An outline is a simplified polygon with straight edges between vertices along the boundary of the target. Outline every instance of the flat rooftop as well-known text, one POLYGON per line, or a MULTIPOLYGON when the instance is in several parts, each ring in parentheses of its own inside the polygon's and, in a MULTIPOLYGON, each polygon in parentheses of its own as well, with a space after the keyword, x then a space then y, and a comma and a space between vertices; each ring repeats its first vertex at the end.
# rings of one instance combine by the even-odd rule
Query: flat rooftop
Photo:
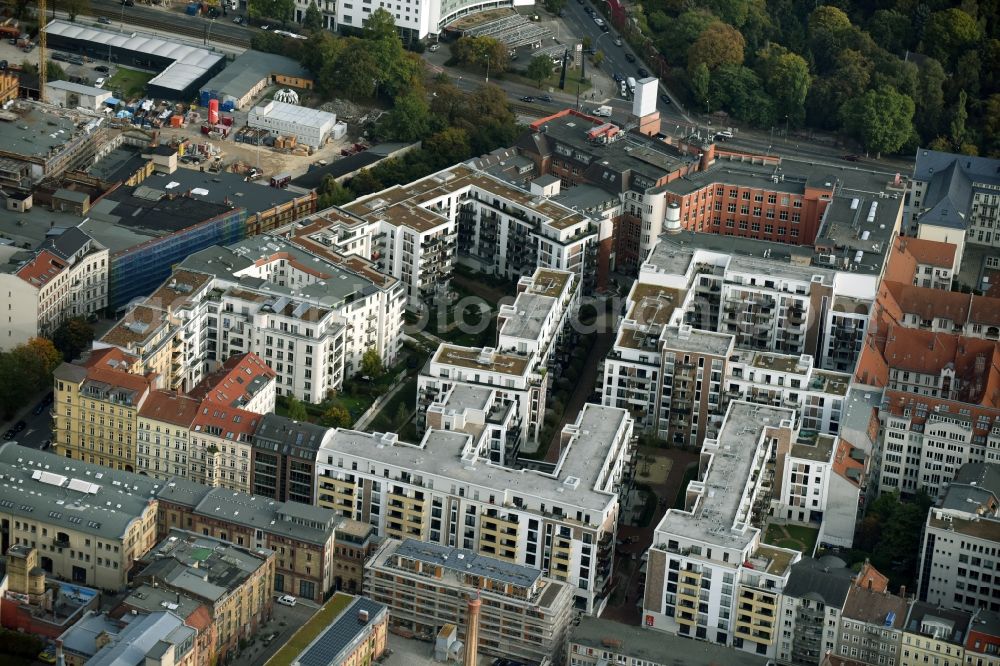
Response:
POLYGON ((441 344, 432 360, 437 363, 522 377, 527 372, 530 357, 499 353, 490 348, 483 348, 461 347, 453 345, 441 344))
POLYGON ((0 154, 16 158, 21 157, 41 163, 53 154, 57 153, 74 137, 82 133, 92 133, 103 123, 103 118, 93 115, 86 115, 76 111, 28 102, 18 101, 9 107, 0 119, 0 154))
MULTIPOLYGON (((609 652, 624 655, 633 660, 640 660, 650 666, 764 666, 769 663, 767 658, 704 641, 687 638, 581 614, 579 621, 570 626, 568 643, 593 648, 600 653, 609 652)), ((618 663, 613 658, 610 663, 618 663)))
POLYGON ((572 281, 574 273, 567 271, 540 268, 535 271, 532 277, 532 286, 528 289, 533 293, 554 298, 561 296, 567 285, 572 281))
POLYGON ((728 356, 733 349, 734 337, 730 334, 701 330, 688 325, 680 326, 665 326, 660 334, 664 349, 674 351, 688 351, 717 356, 728 356))
POLYGON ((118 182, 127 179, 143 167, 149 160, 142 157, 141 151, 123 146, 106 153, 99 161, 94 163, 88 168, 87 173, 94 177, 107 182, 118 182))
POLYGON ((467 410, 485 410, 491 397, 494 393, 494 389, 486 387, 472 385, 463 383, 459 383, 454 386, 448 394, 442 405, 446 410, 460 412, 467 410))
POLYGON ((507 562, 503 560, 475 553, 474 551, 411 539, 406 539, 388 552, 389 557, 396 556, 439 566, 462 575, 480 576, 486 579, 525 588, 529 588, 542 577, 540 570, 532 567, 507 562))
POLYGON ((628 318, 642 325, 664 325, 668 324, 675 309, 683 303, 686 291, 639 282, 635 282, 630 297, 633 304, 628 318))
POLYGON ((285 189, 271 187, 264 181, 246 181, 242 175, 224 171, 217 173, 202 172, 192 169, 179 168, 172 175, 155 171, 143 181, 142 185, 171 194, 182 194, 200 201, 227 206, 231 205, 245 209, 250 214, 263 212, 286 204, 303 195, 285 189))
MULTIPOLYGON (((738 350, 735 355, 736 361, 747 363, 753 367, 759 369, 787 373, 796 373, 799 369, 800 357, 798 356, 756 351, 748 351, 738 350)), ((804 371, 808 368, 801 368, 804 371)))
POLYGON ((791 455, 796 458, 799 458, 816 462, 830 462, 835 447, 838 440, 833 436, 823 434, 819 434, 814 438, 800 439, 793 444, 791 448, 791 455))
MULTIPOLYGON (((109 223, 141 235, 159 237, 180 231, 231 212, 231 207, 222 203, 215 203, 192 196, 170 196, 168 191, 152 187, 145 180, 141 185, 121 187, 93 204, 88 213, 92 219, 109 223)), ((113 241, 105 242, 98 230, 84 229, 109 248, 115 245, 113 241)), ((185 191, 178 191, 176 195, 183 195, 185 191)))
POLYGON ((524 469, 516 470, 493 464, 481 459, 463 460, 462 453, 471 441, 471 436, 451 431, 429 430, 419 446, 390 440, 380 433, 368 433, 341 429, 337 431, 326 447, 321 448, 318 458, 322 458, 323 451, 355 457, 406 470, 424 470, 424 474, 460 482, 495 491, 498 496, 496 504, 502 506, 507 496, 526 495, 562 505, 568 504, 589 511, 604 511, 612 500, 612 496, 594 488, 607 472, 601 462, 609 456, 612 437, 627 416, 624 410, 587 403, 578 418, 579 432, 564 449, 563 455, 554 475, 524 469))
POLYGON ((744 549, 753 538, 754 529, 740 531, 736 529, 737 520, 741 519, 740 512, 745 487, 749 479, 765 428, 779 426, 782 421, 793 421, 794 410, 752 404, 740 401, 730 403, 717 439, 719 447, 709 451, 712 456, 706 477, 701 480, 705 488, 692 512, 669 508, 655 531, 698 540, 723 547, 744 549))
POLYGON ((304 624, 292 636, 264 665, 269 666, 327 666, 332 663, 340 663, 340 652, 355 639, 366 627, 371 625, 388 608, 365 597, 357 597, 338 591, 304 624), (369 625, 358 623, 358 612, 362 610, 369 611, 369 625))
POLYGON ((499 335, 515 338, 537 341, 541 334, 544 323, 550 314, 557 306, 558 302, 556 298, 525 292, 518 294, 513 305, 514 315, 505 318, 499 330, 499 335))

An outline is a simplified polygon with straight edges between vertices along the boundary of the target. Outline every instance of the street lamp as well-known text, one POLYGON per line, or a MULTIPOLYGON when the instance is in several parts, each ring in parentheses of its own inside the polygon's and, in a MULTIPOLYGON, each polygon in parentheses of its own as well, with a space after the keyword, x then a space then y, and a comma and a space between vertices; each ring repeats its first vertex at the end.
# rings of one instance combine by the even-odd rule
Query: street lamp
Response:
POLYGON ((486 70, 485 83, 488 84, 489 82, 489 75, 490 59, 488 54, 487 53, 485 57, 486 59, 486 70))
POLYGON ((213 18, 209 23, 206 29, 205 45, 208 45, 209 43, 211 31, 216 19, 213 18))
POLYGON ((785 120, 785 138, 786 144, 788 141, 789 119, 789 118, 788 114, 785 114, 784 118, 785 120))
POLYGON ((120 31, 124 33, 124 14, 126 6, 125 2, 123 0, 122 3, 121 9, 120 26, 120 31))

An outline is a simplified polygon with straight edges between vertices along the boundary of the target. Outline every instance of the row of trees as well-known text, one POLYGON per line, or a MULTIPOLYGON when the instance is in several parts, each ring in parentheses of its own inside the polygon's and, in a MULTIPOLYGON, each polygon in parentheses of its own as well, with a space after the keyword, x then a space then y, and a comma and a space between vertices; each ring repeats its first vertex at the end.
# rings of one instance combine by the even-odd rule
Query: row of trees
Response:
POLYGON ((0 406, 5 420, 11 418, 41 391, 52 388, 52 372, 63 360, 63 356, 49 339, 36 337, 8 351, 0 352, 0 406))
POLYGON ((646 39, 669 60, 672 76, 686 84, 693 108, 705 112, 724 110, 743 121, 758 126, 812 127, 854 135, 869 151, 894 152, 928 144, 940 149, 974 153, 977 145, 992 155, 1000 152, 1000 5, 967 0, 955 4, 944 0, 840 0, 823 6, 784 0, 649 0, 631 11, 646 39))

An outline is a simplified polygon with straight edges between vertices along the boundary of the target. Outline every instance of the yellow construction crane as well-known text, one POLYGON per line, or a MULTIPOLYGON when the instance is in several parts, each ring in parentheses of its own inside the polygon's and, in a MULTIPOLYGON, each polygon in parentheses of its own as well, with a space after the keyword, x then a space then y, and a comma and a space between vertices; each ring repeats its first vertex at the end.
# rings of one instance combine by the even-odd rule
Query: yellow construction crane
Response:
POLYGON ((39 92, 39 100, 45 103, 45 91, 47 76, 46 43, 46 0, 38 0, 38 27, 39 31, 38 36, 39 63, 38 70, 39 92))

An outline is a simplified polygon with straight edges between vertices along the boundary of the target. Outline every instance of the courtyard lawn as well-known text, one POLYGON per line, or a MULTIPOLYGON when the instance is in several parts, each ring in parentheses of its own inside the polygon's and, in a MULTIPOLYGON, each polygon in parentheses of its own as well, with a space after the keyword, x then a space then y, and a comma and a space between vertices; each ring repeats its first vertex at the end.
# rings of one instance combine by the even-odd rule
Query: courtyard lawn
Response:
POLYGON ((269 663, 280 664, 291 664, 294 660, 321 632, 325 630, 340 613, 355 599, 352 595, 337 593, 304 625, 289 640, 269 661, 269 663))
POLYGON ((773 523, 768 525, 764 541, 774 546, 799 550, 806 556, 811 556, 814 552, 819 529, 801 525, 782 525, 773 523))
POLYGON ((144 92, 147 84, 156 74, 119 67, 111 78, 104 86, 106 90, 113 91, 125 99, 141 96, 144 92))

